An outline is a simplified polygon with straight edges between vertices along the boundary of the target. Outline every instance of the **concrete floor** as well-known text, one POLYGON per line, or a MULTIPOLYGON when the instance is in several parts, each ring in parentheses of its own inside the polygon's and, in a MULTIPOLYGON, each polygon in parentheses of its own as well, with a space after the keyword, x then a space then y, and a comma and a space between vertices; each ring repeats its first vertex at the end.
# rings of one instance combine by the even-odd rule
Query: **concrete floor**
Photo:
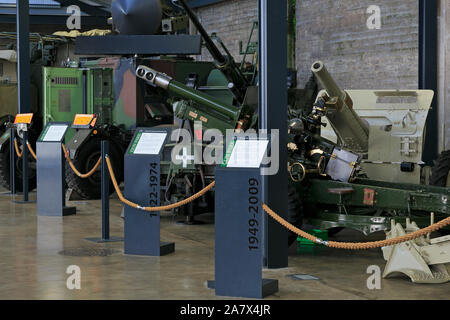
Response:
MULTIPOLYGON (((83 238, 100 236, 100 201, 84 201, 72 202, 78 209, 77 215, 63 218, 36 217, 36 204, 14 204, 10 196, 0 195, 0 299, 217 299, 213 292, 205 287, 206 280, 214 278, 214 224, 191 226, 175 224, 177 219, 167 214, 162 214, 161 229, 161 239, 176 242, 176 253, 163 257, 144 257, 123 255, 123 242, 100 244, 88 242, 83 238), (88 249, 108 248, 118 250, 115 254, 108 256, 71 256, 59 254, 64 250, 69 251, 81 248, 88 249), (81 269, 81 290, 69 290, 66 286, 68 275, 65 270, 71 265, 78 265, 81 269)), ((352 252, 329 249, 319 253, 298 255, 294 245, 290 249, 289 268, 278 270, 264 270, 264 278, 279 279, 279 292, 268 299, 449 299, 450 283, 439 285, 425 285, 413 284, 407 278, 383 279, 381 290, 367 290, 366 281, 369 276, 366 272, 368 265, 379 265, 382 271, 385 263, 380 250, 352 252), (321 280, 294 280, 287 276, 293 274, 306 274, 315 276, 321 280)), ((111 236, 123 236, 123 221, 120 217, 122 207, 114 195, 111 204, 111 236)), ((334 239, 355 241, 368 239, 355 232, 345 230, 334 239)), ((211 222, 214 216, 207 215, 199 218, 211 222)), ((384 235, 375 235, 369 239, 380 239, 384 235)), ((34 200, 37 194, 31 193, 30 199, 34 200)))

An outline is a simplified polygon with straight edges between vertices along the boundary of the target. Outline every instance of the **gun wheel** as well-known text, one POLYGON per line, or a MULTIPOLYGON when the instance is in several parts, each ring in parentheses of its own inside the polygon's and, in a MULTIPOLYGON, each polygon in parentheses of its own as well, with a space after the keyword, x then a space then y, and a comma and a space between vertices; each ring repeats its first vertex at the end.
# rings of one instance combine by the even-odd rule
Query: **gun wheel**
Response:
MULTIPOLYGON (((99 167, 93 175, 85 179, 78 177, 69 166, 66 161, 65 175, 66 179, 67 187, 70 188, 83 199, 88 200, 101 199, 101 167, 99 167)), ((89 172, 94 166, 101 154, 101 139, 93 139, 88 141, 87 141, 77 153, 76 157, 72 161, 76 168, 83 173, 89 172)), ((123 154, 111 142, 109 155, 117 178, 119 182, 122 181, 123 171, 123 161, 121 161, 123 154)), ((109 190, 111 195, 114 191, 114 190, 111 180, 109 190)))
POLYGON ((449 176, 450 168, 450 149, 449 151, 445 151, 441 153, 437 160, 436 160, 431 172, 430 185, 434 186, 445 187, 450 187, 450 174, 449 176))
MULTIPOLYGON (((4 148, 5 148, 4 152, 0 153, 0 185, 8 190, 11 190, 10 181, 10 157, 9 142, 6 142, 4 148)), ((28 181, 28 191, 31 191, 35 189, 37 184, 36 177, 36 164, 34 159, 29 154, 29 167, 28 172, 29 176, 28 181)), ((22 162, 22 160, 16 157, 15 166, 15 186, 16 192, 22 192, 23 190, 22 162)))

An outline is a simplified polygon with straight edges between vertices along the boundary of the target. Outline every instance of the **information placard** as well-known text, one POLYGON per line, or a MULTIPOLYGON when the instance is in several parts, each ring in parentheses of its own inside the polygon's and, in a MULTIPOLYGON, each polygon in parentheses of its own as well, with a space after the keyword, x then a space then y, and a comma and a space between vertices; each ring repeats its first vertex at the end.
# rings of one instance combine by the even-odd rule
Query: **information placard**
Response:
POLYGON ((130 149, 130 154, 137 154, 154 155, 158 155, 165 141, 167 136, 167 132, 139 132, 136 136, 130 149))
POLYGON ((75 128, 87 128, 95 126, 96 118, 95 114, 76 114, 72 125, 75 128))
POLYGON ((68 124, 50 124, 45 131, 42 136, 41 141, 44 142, 59 142, 63 139, 66 132, 68 128, 68 124))
POLYGON ((17 114, 15 118, 14 124, 31 124, 33 117, 33 113, 27 113, 25 114, 17 114))
POLYGON ((267 149, 269 141, 267 140, 236 140, 233 150, 229 158, 227 166, 229 168, 260 168, 262 161, 267 149))

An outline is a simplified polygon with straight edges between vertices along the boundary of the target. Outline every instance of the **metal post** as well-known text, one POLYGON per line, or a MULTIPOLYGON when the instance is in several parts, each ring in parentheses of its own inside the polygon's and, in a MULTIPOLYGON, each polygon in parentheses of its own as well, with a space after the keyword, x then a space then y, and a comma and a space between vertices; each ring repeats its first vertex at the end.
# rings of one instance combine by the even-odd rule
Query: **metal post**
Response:
POLYGON ((419 89, 429 89, 435 91, 435 96, 430 110, 428 116, 426 125, 427 131, 424 146, 423 161, 429 165, 433 165, 433 160, 437 159, 438 147, 438 112, 437 108, 438 88, 438 0, 419 0, 419 89))
POLYGON ((26 113, 30 112, 30 56, 29 33, 29 0, 16 0, 16 14, 17 32, 18 70, 18 113, 26 113))
POLYGON ((110 237, 110 230, 109 207, 109 196, 110 178, 108 169, 106 161, 106 157, 109 153, 109 140, 102 140, 101 143, 101 192, 102 214, 102 229, 100 238, 86 238, 86 240, 97 243, 112 242, 116 242, 123 241, 123 238, 119 237, 110 237))
MULTIPOLYGON (((275 129, 279 130, 279 146, 287 146, 287 40, 287 36, 279 36, 287 34, 287 1, 281 1, 259 0, 259 52, 260 56, 259 63, 260 76, 259 93, 259 128, 268 130, 268 134, 275 129)), ((281 216, 287 218, 288 175, 286 170, 287 156, 287 148, 280 148, 272 152, 279 152, 279 171, 277 175, 263 177, 263 196, 264 202, 274 209, 281 216)), ((283 268, 288 266, 288 242, 286 230, 266 215, 264 221, 264 264, 269 268, 283 268)))
POLYGON ((23 191, 22 189, 23 195, 23 202, 28 202, 28 150, 27 146, 28 136, 28 131, 24 129, 23 134, 23 138, 22 165, 22 175, 23 181, 22 186, 23 184, 23 191))
POLYGON ((102 156, 101 165, 101 188, 102 210, 102 240, 109 240, 110 236, 109 229, 110 228, 109 223, 109 182, 110 178, 106 162, 106 157, 109 152, 109 141, 103 140, 101 143, 101 158, 102 156))
POLYGON ((16 194, 15 175, 15 165, 16 157, 14 145, 15 135, 15 129, 14 124, 10 129, 10 181, 11 195, 15 195, 16 194))

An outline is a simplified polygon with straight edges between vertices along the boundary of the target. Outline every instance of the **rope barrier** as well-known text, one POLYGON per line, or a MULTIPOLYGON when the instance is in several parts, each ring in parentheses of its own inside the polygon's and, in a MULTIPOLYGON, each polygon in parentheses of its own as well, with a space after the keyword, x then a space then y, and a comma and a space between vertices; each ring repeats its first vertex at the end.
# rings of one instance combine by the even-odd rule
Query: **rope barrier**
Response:
POLYGON ((18 146, 17 139, 15 139, 14 142, 14 146, 16 153, 19 159, 20 158, 23 156, 23 149, 22 152, 20 152, 18 146))
MULTIPOLYGON (((450 216, 437 223, 411 233, 395 238, 388 239, 380 241, 355 243, 328 241, 325 241, 310 234, 294 226, 281 217, 266 204, 262 204, 262 207, 265 212, 281 225, 292 232, 315 243, 322 244, 328 247, 333 248, 349 250, 364 250, 384 247, 398 244, 413 240, 426 235, 450 225, 450 216)), ((107 164, 111 179, 115 190, 121 202, 133 208, 149 212, 162 211, 166 211, 183 206, 193 201, 207 193, 215 186, 215 181, 197 193, 179 202, 168 205, 156 207, 143 207, 126 199, 121 192, 113 170, 109 155, 105 159, 107 164)), ((62 148, 69 165, 75 173, 82 178, 86 178, 90 176, 97 170, 101 163, 101 156, 98 160, 94 167, 87 174, 81 174, 72 162, 63 143, 62 148)), ((23 150, 21 153, 18 147, 16 138, 14 141, 14 146, 19 159, 23 154, 23 150)), ((36 154, 28 142, 27 145, 33 158, 36 159, 36 154)))
POLYGON ((163 206, 155 207, 143 207, 124 198, 124 197, 119 188, 109 157, 107 155, 106 161, 110 175, 112 181, 116 192, 121 202, 133 208, 149 212, 162 211, 166 211, 183 206, 193 201, 202 196, 212 189, 215 185, 215 182, 213 182, 209 185, 197 193, 179 202, 172 204, 163 206))
POLYGON ((35 160, 37 160, 37 158, 36 154, 32 148, 32 147, 27 141, 27 146, 30 152, 30 153, 35 160))
POLYGON ((101 155, 94 166, 89 172, 84 174, 80 173, 73 163, 69 156, 69 155, 66 148, 64 144, 62 144, 62 148, 66 159, 70 167, 79 178, 85 179, 93 175, 100 165, 101 163, 101 155))
MULTIPOLYGON (((14 142, 14 147, 17 155, 20 159, 23 155, 23 151, 24 150, 20 151, 18 146, 17 139, 15 139, 14 142)), ((37 158, 36 154, 32 148, 32 146, 27 141, 27 146, 30 152, 30 153, 35 160, 37 160, 37 158)))
POLYGON ((384 247, 402 243, 416 239, 420 237, 441 229, 449 225, 450 225, 450 216, 439 222, 417 231, 395 238, 379 241, 360 243, 350 243, 330 241, 325 241, 307 233, 294 226, 281 217, 277 214, 265 204, 262 205, 264 211, 280 224, 292 232, 313 242, 325 245, 331 248, 350 250, 364 250, 384 247))

